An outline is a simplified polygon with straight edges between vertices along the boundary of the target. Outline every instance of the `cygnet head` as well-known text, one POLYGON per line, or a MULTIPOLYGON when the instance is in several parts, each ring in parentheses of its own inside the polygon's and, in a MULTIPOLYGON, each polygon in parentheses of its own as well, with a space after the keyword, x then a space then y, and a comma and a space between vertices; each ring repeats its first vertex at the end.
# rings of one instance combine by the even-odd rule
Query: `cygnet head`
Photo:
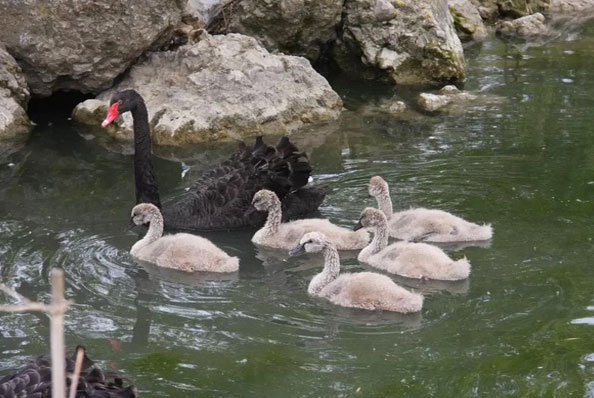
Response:
POLYGON ((356 230, 363 228, 372 228, 387 224, 387 219, 383 212, 375 208, 368 207, 363 210, 358 223, 353 229, 356 230))
POLYGON ((383 194, 389 194, 389 189, 388 185, 382 177, 378 176, 375 176, 370 179, 368 190, 370 196, 375 197, 379 196, 383 194))
POLYGON ((277 195, 273 192, 269 190, 264 190, 257 191, 253 198, 252 204, 257 210, 262 211, 268 211, 272 207, 279 202, 277 195))
POLYGON ((299 244, 289 252, 289 255, 296 256, 305 253, 316 253, 322 251, 326 247, 332 244, 324 234, 320 232, 309 232, 304 235, 301 239, 299 244))
POLYGON ((137 205, 132 209, 131 216, 131 221, 136 225, 140 225, 150 223, 153 219, 155 215, 159 215, 160 213, 159 209, 155 205, 148 203, 142 203, 137 205))

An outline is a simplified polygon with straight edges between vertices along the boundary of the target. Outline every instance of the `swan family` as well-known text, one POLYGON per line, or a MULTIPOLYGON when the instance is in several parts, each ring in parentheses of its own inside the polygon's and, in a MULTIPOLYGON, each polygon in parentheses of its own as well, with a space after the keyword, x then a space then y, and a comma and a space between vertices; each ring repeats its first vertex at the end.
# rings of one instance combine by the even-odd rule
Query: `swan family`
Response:
MULTIPOLYGON (((240 269, 239 257, 231 256, 213 242, 195 234, 202 231, 242 228, 258 228, 251 239, 254 244, 264 247, 287 250, 290 256, 321 253, 324 259, 323 270, 311 279, 307 291, 310 296, 324 299, 337 306, 418 314, 422 310, 424 297, 397 284, 390 276, 453 281, 469 278, 471 270, 470 262, 465 258, 453 260, 439 247, 429 244, 439 242, 485 241, 492 238, 492 226, 474 224, 443 210, 416 208, 394 212, 387 182, 379 176, 371 177, 367 191, 376 200, 378 208, 365 207, 355 227, 347 229, 322 218, 305 218, 317 210, 328 192, 326 187, 308 186, 312 170, 307 157, 286 137, 281 138, 276 146, 266 145, 260 136, 252 147, 241 142, 237 151, 226 160, 202 175, 180 197, 162 204, 152 162, 152 148, 147 108, 141 96, 135 90, 118 91, 111 99, 107 115, 101 126, 108 127, 121 113, 132 113, 134 136, 134 174, 136 201, 130 215, 132 225, 148 225, 145 235, 131 247, 130 254, 139 260, 150 262, 162 267, 188 272, 234 273, 240 269), (357 258, 361 263, 385 273, 370 272, 341 273, 339 250, 360 250, 357 258), (164 235, 165 230, 177 232, 164 235), (389 238, 398 240, 390 245, 389 238)), ((47 397, 51 388, 51 365, 45 357, 38 357, 14 373, 0 379, 0 397, 47 397)), ((135 398, 137 390, 118 375, 104 372, 93 364, 86 356, 75 396, 87 397, 135 398)), ((74 368, 74 359, 67 359, 67 373, 71 375, 74 368)))
POLYGON ((441 249, 425 242, 483 241, 492 238, 492 226, 472 223, 442 210, 419 208, 394 212, 387 182, 379 176, 371 177, 368 188, 369 195, 376 199, 378 208, 365 208, 356 226, 351 230, 332 224, 328 219, 304 218, 319 207, 327 192, 325 188, 307 186, 312 169, 306 156, 284 136, 276 146, 267 146, 259 136, 253 148, 241 143, 238 152, 200 177, 181 198, 162 206, 151 160, 151 140, 147 109, 141 96, 135 90, 123 90, 113 95, 103 127, 109 126, 121 113, 131 112, 134 125, 134 170, 137 205, 132 209, 131 220, 135 225, 149 224, 145 236, 134 244, 130 251, 132 256, 159 266, 188 272, 201 271, 228 273, 239 271, 239 261, 205 238, 189 233, 163 234, 164 229, 197 232, 206 230, 261 226, 252 237, 253 244, 269 248, 290 250, 291 255, 322 252, 325 260, 323 271, 311 280, 308 289, 310 295, 324 298, 337 305, 374 310, 386 310, 407 313, 421 311, 423 297, 399 286, 387 275, 371 272, 340 274, 339 250, 361 250, 357 258, 360 262, 388 273, 411 278, 422 278, 454 281, 469 278, 471 265, 466 258, 453 260, 441 249), (389 236, 400 240, 389 245, 389 236), (373 234, 371 242, 369 232, 373 234))

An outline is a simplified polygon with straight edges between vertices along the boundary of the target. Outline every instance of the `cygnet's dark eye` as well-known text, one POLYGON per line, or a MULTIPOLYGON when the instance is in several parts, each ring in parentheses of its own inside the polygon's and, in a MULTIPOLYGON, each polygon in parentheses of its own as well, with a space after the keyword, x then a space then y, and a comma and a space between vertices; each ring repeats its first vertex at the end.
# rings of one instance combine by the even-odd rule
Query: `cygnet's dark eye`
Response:
POLYGON ((311 239, 306 242, 305 243, 305 244, 309 244, 313 243, 313 240, 311 239))

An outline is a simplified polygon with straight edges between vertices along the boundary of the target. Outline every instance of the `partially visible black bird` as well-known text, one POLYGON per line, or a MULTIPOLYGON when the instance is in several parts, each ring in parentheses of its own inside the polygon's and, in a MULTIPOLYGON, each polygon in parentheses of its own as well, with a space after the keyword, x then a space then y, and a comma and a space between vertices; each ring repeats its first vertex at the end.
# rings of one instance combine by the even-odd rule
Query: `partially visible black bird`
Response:
MULTIPOLYGON (((36 358, 15 372, 0 379, 0 398, 51 398, 51 363, 44 355, 36 358)), ((76 398, 135 398, 139 396, 136 388, 126 377, 114 372, 105 372, 98 367, 85 354, 78 383, 76 387, 76 398)), ((75 364, 76 352, 83 347, 78 346, 72 357, 66 359, 67 391, 70 391, 75 364)))

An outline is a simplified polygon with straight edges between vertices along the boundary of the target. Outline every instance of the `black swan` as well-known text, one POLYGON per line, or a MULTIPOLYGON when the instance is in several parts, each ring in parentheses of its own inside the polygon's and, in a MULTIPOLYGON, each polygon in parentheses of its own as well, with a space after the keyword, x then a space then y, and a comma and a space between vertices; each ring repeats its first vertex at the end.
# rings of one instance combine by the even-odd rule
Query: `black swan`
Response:
POLYGON ((275 192, 282 202, 283 219, 287 220, 306 216, 318 208, 328 191, 324 188, 304 188, 308 181, 312 169, 305 154, 299 152, 296 146, 291 143, 287 137, 283 137, 275 147, 264 144, 261 137, 257 138, 254 147, 250 148, 242 142, 239 146, 239 150, 227 160, 205 173, 178 199, 162 207, 151 160, 151 142, 147 108, 142 97, 136 91, 129 89, 115 93, 111 100, 109 110, 101 126, 106 127, 120 114, 131 111, 134 123, 134 141, 135 149, 134 160, 136 195, 136 203, 152 203, 161 209, 166 229, 195 231, 225 229, 262 225, 266 217, 265 212, 249 211, 253 194, 262 189, 267 189, 275 192))
MULTIPOLYGON (((0 398, 51 398, 51 361, 45 357, 41 356, 34 359, 14 373, 0 379, 0 398)), ((82 368, 76 390, 76 398, 135 398, 139 395, 134 385, 123 386, 130 383, 124 376, 111 372, 105 372, 98 368, 85 354, 82 363, 82 368)), ((76 354, 79 348, 85 349, 79 346, 71 358, 66 358, 67 390, 71 383, 71 376, 74 371, 76 354)))

